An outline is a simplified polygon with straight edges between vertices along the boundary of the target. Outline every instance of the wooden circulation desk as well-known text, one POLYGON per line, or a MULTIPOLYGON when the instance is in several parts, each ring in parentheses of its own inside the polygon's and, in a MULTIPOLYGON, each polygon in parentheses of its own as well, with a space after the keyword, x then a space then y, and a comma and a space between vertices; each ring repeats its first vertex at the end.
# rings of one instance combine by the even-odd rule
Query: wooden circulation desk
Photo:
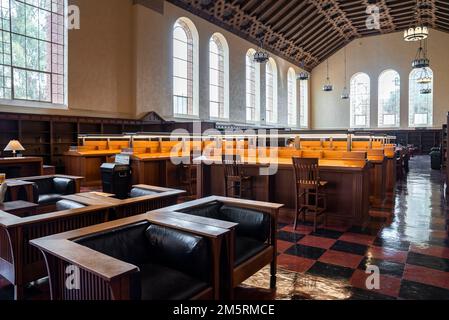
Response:
POLYGON ((81 176, 85 177, 82 183, 83 186, 92 186, 101 185, 101 173, 100 168, 103 163, 113 162, 114 157, 122 151, 119 150, 100 150, 96 151, 71 151, 64 153, 64 161, 67 174, 81 176))
POLYGON ((179 184, 177 172, 177 166, 173 164, 170 157, 170 153, 152 153, 150 154, 145 154, 133 155, 131 160, 132 180, 133 185, 143 184, 167 187, 178 187, 179 184))
MULTIPOLYGON (((365 160, 339 160, 319 159, 320 179, 329 183, 326 187, 327 199, 327 213, 330 221, 335 220, 342 221, 349 225, 366 226, 369 220, 370 172, 370 163, 365 160)), ((273 171, 271 175, 261 174, 261 170, 267 169, 268 165, 255 158, 248 158, 243 167, 245 174, 253 177, 253 200, 281 203, 287 208, 295 209, 295 191, 293 167, 291 158, 276 158, 272 161, 278 165, 277 171, 273 171)), ((225 196, 224 183, 224 171, 219 159, 203 158, 201 160, 211 161, 215 160, 215 164, 206 164, 202 161, 196 160, 198 167, 197 189, 198 197, 203 197, 211 195, 225 196)))

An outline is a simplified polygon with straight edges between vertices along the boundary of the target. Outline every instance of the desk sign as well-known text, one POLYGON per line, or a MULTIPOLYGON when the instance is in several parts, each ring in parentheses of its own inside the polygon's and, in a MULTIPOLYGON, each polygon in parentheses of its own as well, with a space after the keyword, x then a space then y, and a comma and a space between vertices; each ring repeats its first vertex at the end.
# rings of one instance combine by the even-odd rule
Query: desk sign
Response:
POLYGON ((115 163, 123 165, 129 165, 130 163, 130 155, 128 154, 117 154, 115 157, 115 163))

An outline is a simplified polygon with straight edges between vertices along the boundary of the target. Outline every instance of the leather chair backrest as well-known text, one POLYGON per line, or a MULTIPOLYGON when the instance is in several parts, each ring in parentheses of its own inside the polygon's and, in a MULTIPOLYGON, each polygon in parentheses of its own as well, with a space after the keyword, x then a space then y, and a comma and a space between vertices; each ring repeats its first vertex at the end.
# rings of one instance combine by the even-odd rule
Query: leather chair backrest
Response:
POLYGON ((215 219, 220 219, 220 209, 222 205, 221 203, 217 202, 212 202, 203 206, 194 208, 190 208, 185 210, 181 210, 181 212, 193 215, 198 216, 215 219))
POLYGON ((56 203, 56 211, 63 211, 67 210, 83 208, 87 206, 74 201, 68 200, 61 200, 56 203))
POLYGON ((37 190, 39 195, 47 194, 56 193, 54 189, 53 178, 44 178, 42 179, 34 180, 35 190, 37 190))
POLYGON ((60 178, 56 177, 54 178, 53 179, 53 190, 58 194, 68 195, 69 194, 74 194, 76 190, 75 189, 75 184, 74 180, 66 178, 60 178))
POLYGON ((77 243, 112 257, 136 265, 140 265, 148 263, 150 260, 150 243, 146 237, 146 231, 150 225, 150 223, 146 221, 125 226, 112 230, 108 230, 103 232, 91 235, 75 240, 77 243))
POLYGON ((146 231, 146 235, 150 245, 150 254, 152 262, 180 271, 189 275, 195 278, 206 282, 210 282, 212 266, 211 262, 210 247, 208 240, 200 236, 195 235, 161 226, 155 225, 150 225, 146 231))
POLYGON ((220 216, 221 220, 225 220, 231 222, 238 223, 236 230, 236 234, 242 236, 255 239, 259 241, 264 242, 268 239, 270 232, 270 218, 268 214, 248 209, 229 206, 224 205, 220 209, 220 216))
POLYGON ((158 194, 160 192, 155 191, 147 190, 149 189, 136 188, 132 188, 129 195, 130 198, 135 198, 145 196, 158 194))

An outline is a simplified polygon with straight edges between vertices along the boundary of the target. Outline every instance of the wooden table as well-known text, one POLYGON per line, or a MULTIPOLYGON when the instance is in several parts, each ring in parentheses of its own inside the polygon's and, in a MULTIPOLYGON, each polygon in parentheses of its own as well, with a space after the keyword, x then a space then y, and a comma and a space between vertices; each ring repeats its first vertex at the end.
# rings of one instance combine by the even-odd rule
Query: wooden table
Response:
POLYGON ((38 176, 43 175, 43 159, 40 157, 17 157, 15 158, 0 158, 0 173, 5 173, 7 179, 17 178, 31 176, 38 176))
POLYGON ((68 195, 61 197, 64 199, 73 201, 86 205, 90 206, 91 205, 117 205, 121 203, 121 200, 113 198, 111 197, 115 195, 103 193, 105 194, 101 194, 94 192, 89 192, 85 193, 79 193, 72 195, 68 195))
POLYGON ((20 201, 16 201, 6 202, 0 205, 0 211, 2 211, 15 215, 19 217, 26 217, 35 215, 37 211, 38 204, 28 202, 19 200, 20 201))
MULTIPOLYGON (((329 220, 339 220, 351 225, 365 226, 369 220, 370 170, 370 163, 364 160, 336 160, 320 159, 319 162, 321 179, 328 182, 326 189, 328 201, 328 214, 329 220)), ((260 174, 270 166, 254 158, 248 158, 243 166, 244 173, 253 177, 253 200, 281 203, 287 208, 294 209, 296 195, 294 181, 294 173, 291 158, 271 159, 279 167, 268 175, 260 174)), ((198 160, 214 160, 205 158, 195 160, 198 166, 197 189, 198 198, 213 195, 225 195, 223 167, 217 158, 214 164, 208 165, 198 160)))

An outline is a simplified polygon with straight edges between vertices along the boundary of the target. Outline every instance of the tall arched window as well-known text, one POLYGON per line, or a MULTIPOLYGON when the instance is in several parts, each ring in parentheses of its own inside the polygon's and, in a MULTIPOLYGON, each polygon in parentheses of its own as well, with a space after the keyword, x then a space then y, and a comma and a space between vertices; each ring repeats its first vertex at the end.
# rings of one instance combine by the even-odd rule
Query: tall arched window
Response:
POLYGON ((410 73, 409 82, 409 127, 428 127, 433 126, 433 71, 429 68, 424 69, 415 69, 410 73), (426 77, 431 81, 427 83, 420 83, 417 81, 426 77), (430 89, 431 93, 424 94, 420 91, 423 89, 430 89))
POLYGON ((288 80, 288 125, 294 127, 296 127, 297 123, 297 93, 296 78, 296 74, 293 68, 289 68, 287 80, 288 80))
POLYGON ((278 116, 277 93, 278 93, 277 86, 277 67, 274 59, 270 58, 266 65, 266 122, 273 124, 277 123, 278 116))
POLYGON ((356 73, 351 79, 350 85, 351 89, 350 96, 350 112, 350 124, 351 128, 368 128, 370 125, 370 79, 368 75, 364 73, 356 73))
POLYGON ((400 127, 400 77, 399 73, 394 70, 385 70, 379 77, 379 83, 378 106, 378 127, 400 127))
POLYGON ((246 55, 246 118, 247 122, 256 122, 260 121, 260 68, 258 64, 254 61, 254 55, 256 51, 253 49, 249 49, 246 55))
POLYGON ((216 33, 211 38, 209 44, 209 81, 210 117, 220 119, 229 119, 229 52, 227 43, 224 37, 220 34, 216 33))
POLYGON ((198 80, 199 76, 198 65, 198 34, 193 22, 186 18, 180 18, 175 22, 173 33, 173 93, 174 115, 183 116, 198 116, 198 80))
POLYGON ((308 80, 300 80, 300 127, 303 128, 308 128, 309 126, 309 100, 308 96, 309 96, 308 80))

